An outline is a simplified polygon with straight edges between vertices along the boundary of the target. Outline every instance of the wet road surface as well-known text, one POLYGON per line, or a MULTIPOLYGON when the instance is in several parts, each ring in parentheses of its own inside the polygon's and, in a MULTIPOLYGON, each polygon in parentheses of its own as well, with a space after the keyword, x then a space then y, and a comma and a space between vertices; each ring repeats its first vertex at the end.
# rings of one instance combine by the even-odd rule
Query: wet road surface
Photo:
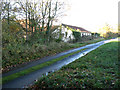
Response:
POLYGON ((82 47, 67 51, 68 52, 63 52, 54 56, 47 57, 37 61, 28 65, 28 66, 12 71, 2 75, 5 76, 6 76, 17 72, 28 68, 39 64, 44 62, 49 61, 51 60, 59 57, 70 53, 73 52, 77 51, 81 49, 87 48, 87 49, 78 53, 68 57, 62 60, 58 61, 55 63, 49 66, 43 68, 39 70, 33 72, 24 76, 22 76, 13 80, 10 81, 3 85, 3 88, 24 88, 28 86, 33 84, 36 80, 44 75, 48 75, 48 73, 53 72, 60 69, 62 67, 72 62, 81 57, 85 55, 91 51, 97 48, 102 45, 111 41, 116 40, 114 39, 110 39, 112 40, 107 40, 101 41, 97 43, 94 44, 90 44, 82 47))

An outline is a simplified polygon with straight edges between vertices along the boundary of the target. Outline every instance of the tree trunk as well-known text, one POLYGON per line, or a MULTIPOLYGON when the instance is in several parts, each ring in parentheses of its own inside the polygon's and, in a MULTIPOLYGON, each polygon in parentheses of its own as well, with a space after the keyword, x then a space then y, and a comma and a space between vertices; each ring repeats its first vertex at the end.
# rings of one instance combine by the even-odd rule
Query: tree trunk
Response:
POLYGON ((9 29, 10 20, 9 17, 9 6, 10 2, 8 2, 8 31, 9 29))
POLYGON ((41 31, 45 30, 44 29, 44 19, 42 22, 42 27, 41 31))
POLYGON ((28 14, 29 22, 29 30, 30 32, 31 25, 30 21, 31 23, 30 14, 30 10, 28 14))
POLYGON ((26 1, 26 41, 28 39, 27 36, 27 0, 26 1))

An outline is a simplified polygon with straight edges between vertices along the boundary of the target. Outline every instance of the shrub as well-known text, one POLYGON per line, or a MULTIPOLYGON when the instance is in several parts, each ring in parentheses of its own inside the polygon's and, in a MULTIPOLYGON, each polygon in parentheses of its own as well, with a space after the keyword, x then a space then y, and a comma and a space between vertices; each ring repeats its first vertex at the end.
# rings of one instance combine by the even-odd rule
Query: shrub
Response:
POLYGON ((75 40, 76 42, 81 41, 81 33, 76 31, 72 31, 75 38, 75 40))

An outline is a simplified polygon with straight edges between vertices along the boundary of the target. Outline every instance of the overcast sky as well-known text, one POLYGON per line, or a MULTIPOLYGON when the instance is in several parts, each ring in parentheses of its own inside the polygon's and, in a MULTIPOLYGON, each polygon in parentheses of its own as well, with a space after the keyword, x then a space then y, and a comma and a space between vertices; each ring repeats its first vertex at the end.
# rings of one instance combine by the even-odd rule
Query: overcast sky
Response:
POLYGON ((118 20, 118 3, 120 0, 67 0, 69 5, 70 5, 70 9, 66 12, 67 16, 66 16, 63 18, 62 18, 61 22, 66 24, 82 27, 90 31, 96 32, 98 29, 107 23, 113 26, 113 28, 116 24, 117 26, 118 20))

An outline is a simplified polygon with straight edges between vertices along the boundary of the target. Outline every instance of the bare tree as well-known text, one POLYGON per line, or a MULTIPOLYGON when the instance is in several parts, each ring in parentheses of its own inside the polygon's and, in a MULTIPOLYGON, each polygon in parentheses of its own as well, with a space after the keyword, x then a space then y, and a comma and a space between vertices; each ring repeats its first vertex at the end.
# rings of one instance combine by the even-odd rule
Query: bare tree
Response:
POLYGON ((42 0, 41 4, 42 3, 41 7, 42 5, 41 9, 42 17, 42 27, 41 31, 45 30, 44 29, 45 23, 45 19, 47 14, 48 2, 44 3, 46 2, 42 2, 44 1, 42 0))
POLYGON ((60 14, 59 11, 61 10, 62 4, 61 3, 57 1, 49 0, 48 3, 48 11, 47 24, 47 29, 46 33, 48 37, 48 41, 50 41, 50 37, 51 27, 53 26, 53 22, 56 18, 57 20, 57 18, 60 14))
MULTIPOLYGON (((32 35, 36 34, 33 32, 37 32, 39 27, 39 32, 45 31, 46 30, 45 38, 46 37, 47 37, 47 41, 50 41, 50 38, 51 34, 50 34, 52 30, 53 23, 57 18, 58 17, 62 14, 59 12, 63 11, 61 10, 63 6, 61 3, 56 0, 42 0, 39 2, 35 2, 35 0, 32 4, 32 2, 28 2, 28 0, 26 0, 26 2, 25 3, 21 1, 15 3, 19 4, 19 8, 17 4, 17 7, 14 7, 13 13, 14 12, 16 11, 18 13, 14 14, 17 16, 21 16, 22 17, 18 19, 21 19, 18 21, 22 21, 22 19, 25 23, 24 24, 25 26, 23 27, 25 32, 26 32, 26 36, 31 33, 31 35, 32 35)), ((8 21, 8 25, 9 27, 11 12, 11 5, 9 3, 5 3, 4 8, 6 8, 6 10, 3 10, 6 12, 5 17, 6 17, 8 21)))
POLYGON ((9 19, 10 15, 10 10, 11 12, 10 8, 11 10, 10 4, 10 0, 8 1, 2 1, 3 4, 2 7, 3 5, 1 15, 2 15, 2 19, 7 19, 8 29, 9 31, 10 18, 9 19))
POLYGON ((26 38, 27 36, 27 15, 28 11, 27 10, 28 6, 27 5, 28 1, 26 0, 26 38))

